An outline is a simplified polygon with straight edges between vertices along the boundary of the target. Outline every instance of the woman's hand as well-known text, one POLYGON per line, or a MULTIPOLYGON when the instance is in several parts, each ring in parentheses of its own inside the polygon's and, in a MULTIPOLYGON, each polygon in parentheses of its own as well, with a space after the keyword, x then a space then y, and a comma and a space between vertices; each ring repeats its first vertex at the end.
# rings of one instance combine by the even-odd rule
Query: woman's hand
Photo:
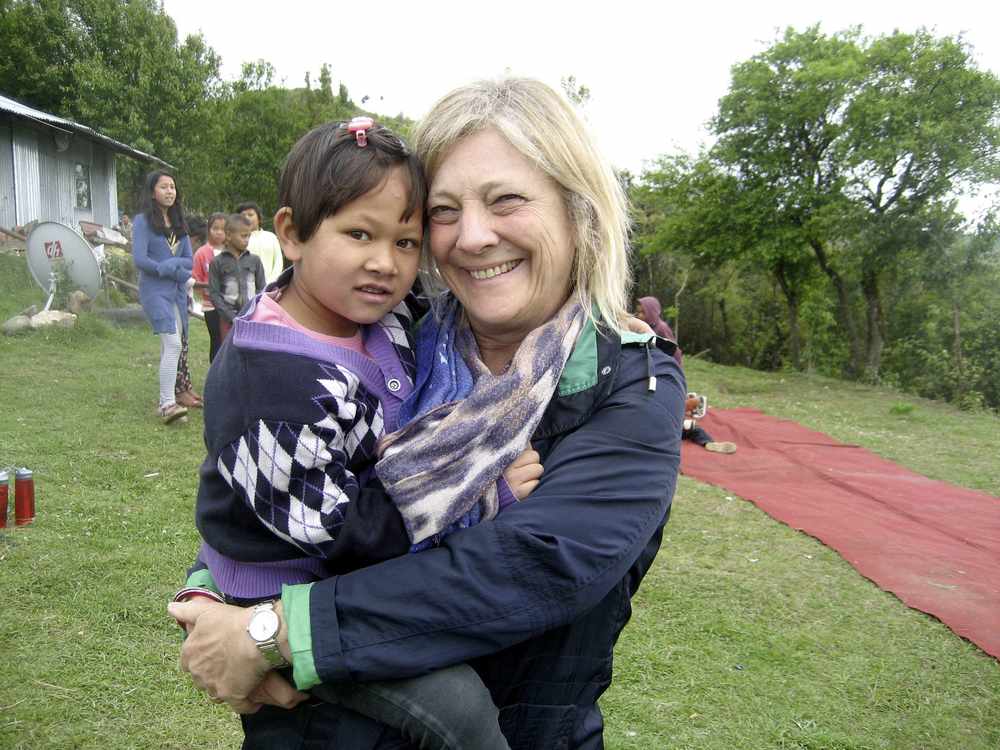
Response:
POLYGON ((524 500, 538 484, 544 470, 540 460, 539 452, 529 449, 522 452, 504 472, 503 475, 512 492, 518 501, 524 500))
MULTIPOLYGON (((258 691, 269 671, 269 665, 248 634, 246 629, 252 610, 221 604, 200 598, 195 600, 167 605, 169 614, 189 631, 181 652, 181 668, 190 673, 194 684, 217 702, 227 702, 237 713, 252 713, 259 709, 263 697, 274 695, 281 690, 272 682, 258 691)), ((280 698, 287 701, 288 695, 280 692, 280 698)))

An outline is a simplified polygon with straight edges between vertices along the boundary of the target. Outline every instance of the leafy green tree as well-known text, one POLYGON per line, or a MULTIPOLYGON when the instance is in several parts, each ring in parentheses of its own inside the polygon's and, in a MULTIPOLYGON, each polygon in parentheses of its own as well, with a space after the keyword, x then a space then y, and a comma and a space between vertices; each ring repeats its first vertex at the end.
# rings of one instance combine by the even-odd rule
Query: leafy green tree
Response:
POLYGON ((66 104, 74 95, 78 87, 78 77, 75 65, 86 53, 87 47, 86 39, 76 23, 76 14, 67 0, 0 0, 0 91, 45 111, 62 114, 66 104))
POLYGON ((788 353, 794 367, 800 368, 802 337, 799 315, 804 286, 812 275, 813 265, 809 262, 805 241, 798 226, 781 221, 783 217, 773 212, 773 192, 759 180, 744 180, 738 175, 726 172, 706 154, 693 161, 685 156, 662 158, 644 174, 641 186, 633 191, 636 204, 645 208, 644 221, 637 225, 636 245, 640 253, 685 252, 696 265, 721 268, 733 262, 744 268, 765 271, 778 286, 786 304, 788 353))
POLYGON ((944 223, 957 195, 966 187, 997 179, 1000 169, 1000 80, 975 66, 969 48, 959 39, 937 39, 923 31, 864 40, 857 29, 826 37, 816 26, 801 33, 789 29, 773 47, 734 68, 731 86, 712 125, 720 140, 712 154, 745 184, 756 183, 772 191, 775 226, 796 227, 837 293, 839 316, 852 350, 849 372, 877 379, 885 340, 886 314, 882 303, 883 283, 896 269, 905 251, 930 247, 929 230, 944 223), (859 325, 852 304, 854 294, 864 300, 864 323, 859 325))

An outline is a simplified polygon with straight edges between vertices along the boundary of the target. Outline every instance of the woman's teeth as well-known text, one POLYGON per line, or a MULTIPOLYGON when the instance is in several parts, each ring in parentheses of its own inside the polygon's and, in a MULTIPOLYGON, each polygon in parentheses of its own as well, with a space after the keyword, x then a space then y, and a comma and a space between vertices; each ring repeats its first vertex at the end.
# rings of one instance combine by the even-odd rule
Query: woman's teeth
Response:
POLYGON ((485 280, 508 272, 520 264, 520 260, 516 261, 510 261, 488 269, 472 270, 468 271, 473 278, 477 280, 485 280))

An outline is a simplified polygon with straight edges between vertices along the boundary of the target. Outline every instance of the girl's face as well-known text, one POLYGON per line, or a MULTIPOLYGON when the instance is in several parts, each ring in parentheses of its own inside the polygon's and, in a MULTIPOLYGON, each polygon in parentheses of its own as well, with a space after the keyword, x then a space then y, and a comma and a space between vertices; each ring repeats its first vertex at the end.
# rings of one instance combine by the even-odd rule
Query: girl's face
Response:
POLYGON ((251 232, 256 231, 260 228, 260 218, 255 209, 250 208, 242 210, 241 214, 251 222, 251 232))
POLYGON ((282 208, 275 218, 275 226, 285 254, 296 266, 291 285, 281 300, 281 306, 301 324, 319 333, 341 337, 353 336, 360 325, 375 323, 396 307, 410 289, 417 274, 423 229, 421 213, 417 210, 407 221, 401 218, 407 207, 410 194, 409 181, 402 169, 396 166, 379 186, 342 207, 322 222, 308 240, 302 242, 294 231, 294 217, 289 207, 282 208))
POLYGON ((218 219, 209 226, 208 233, 208 243, 213 246, 218 247, 222 246, 225 242, 226 238, 225 227, 225 219, 218 219))
POLYGON ((164 210, 166 210, 173 206, 176 200, 176 187, 173 178, 167 175, 162 175, 158 179, 153 189, 153 198, 155 203, 164 210))

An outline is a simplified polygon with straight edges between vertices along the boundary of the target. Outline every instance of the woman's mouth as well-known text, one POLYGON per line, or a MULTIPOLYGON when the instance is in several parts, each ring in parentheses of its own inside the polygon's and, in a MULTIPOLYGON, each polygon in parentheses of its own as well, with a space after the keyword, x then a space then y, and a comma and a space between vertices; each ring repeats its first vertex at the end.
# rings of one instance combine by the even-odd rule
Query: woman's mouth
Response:
POLYGON ((471 269, 467 272, 476 280, 484 280, 505 274, 517 267, 523 260, 512 260, 488 268, 480 269, 471 269))

